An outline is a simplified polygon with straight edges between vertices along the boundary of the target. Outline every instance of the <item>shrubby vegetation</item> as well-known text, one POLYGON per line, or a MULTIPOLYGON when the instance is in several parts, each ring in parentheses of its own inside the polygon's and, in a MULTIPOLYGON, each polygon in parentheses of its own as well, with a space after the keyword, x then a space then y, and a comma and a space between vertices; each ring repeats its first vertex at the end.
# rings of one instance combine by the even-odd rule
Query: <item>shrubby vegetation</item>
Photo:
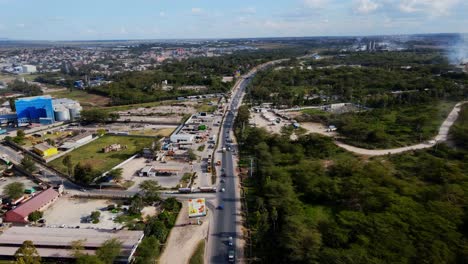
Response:
POLYGON ((468 75, 464 73, 454 73, 442 55, 436 52, 423 51, 419 52, 355 53, 326 57, 321 60, 306 61, 301 63, 297 60, 291 60, 284 63, 280 68, 276 67, 257 74, 248 89, 248 97, 254 103, 272 102, 276 107, 289 107, 313 105, 317 106, 343 102, 353 104, 354 111, 346 113, 309 110, 297 118, 300 121, 311 121, 337 126, 339 134, 346 137, 342 140, 351 144, 368 148, 382 148, 397 147, 424 141, 433 137, 456 101, 462 100, 468 96, 468 75))
POLYGON ((142 72, 126 72, 118 75, 113 78, 114 82, 103 86, 92 88, 88 91, 107 96, 111 98, 111 103, 115 105, 140 103, 171 99, 178 97, 203 93, 226 92, 233 85, 230 83, 221 83, 222 76, 233 76, 238 71, 243 74, 256 65, 277 58, 282 58, 289 55, 296 55, 298 51, 282 49, 283 50, 241 52, 220 57, 206 58, 195 58, 179 61, 168 61, 156 69, 142 72), (179 89, 185 85, 200 85, 207 86, 208 90, 201 92, 179 89), (161 82, 167 80, 172 89, 164 90, 161 84, 161 82))
POLYGON ((451 129, 451 133, 456 144, 461 147, 467 149, 468 147, 468 104, 464 104, 461 109, 459 116, 456 123, 451 129))
POLYGON ((442 144, 433 149, 407 153, 401 155, 362 160, 338 148, 331 139, 316 135, 304 135, 294 142, 281 135, 270 135, 264 130, 256 128, 240 128, 244 120, 238 118, 236 132, 241 145, 241 164, 248 164, 244 159, 248 157, 255 157, 253 177, 245 180, 248 208, 248 227, 251 232, 251 251, 248 246, 246 253, 264 263, 464 263, 467 258, 466 218, 467 214, 465 194, 468 190, 468 149, 453 150, 442 144))

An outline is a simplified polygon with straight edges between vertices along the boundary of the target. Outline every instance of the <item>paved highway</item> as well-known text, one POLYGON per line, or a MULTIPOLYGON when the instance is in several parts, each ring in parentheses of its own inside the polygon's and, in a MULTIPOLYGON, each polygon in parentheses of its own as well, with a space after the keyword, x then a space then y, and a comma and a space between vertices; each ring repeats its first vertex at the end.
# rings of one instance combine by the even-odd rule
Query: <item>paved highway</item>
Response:
MULTIPOLYGON (((215 209, 211 220, 208 243, 206 251, 206 259, 207 263, 228 263, 228 250, 235 247, 236 257, 236 262, 242 262, 243 254, 243 244, 238 243, 242 235, 241 230, 242 221, 241 216, 240 185, 236 172, 237 162, 236 158, 231 151, 226 151, 222 156, 222 164, 226 177, 218 177, 219 185, 219 189, 224 188, 226 192, 218 192, 216 196, 215 206, 221 205, 224 209, 215 209), (228 246, 228 241, 229 237, 233 237, 233 247, 228 246), (225 183, 219 181, 224 178, 225 183)), ((219 150, 232 144, 226 141, 228 136, 229 139, 233 139, 233 124, 238 108, 242 103, 243 95, 244 97, 246 87, 256 72, 276 63, 280 62, 285 60, 279 60, 266 63, 253 69, 237 83, 233 90, 229 103, 229 111, 226 115, 222 125, 222 130, 220 134, 220 143, 218 147, 219 150)))

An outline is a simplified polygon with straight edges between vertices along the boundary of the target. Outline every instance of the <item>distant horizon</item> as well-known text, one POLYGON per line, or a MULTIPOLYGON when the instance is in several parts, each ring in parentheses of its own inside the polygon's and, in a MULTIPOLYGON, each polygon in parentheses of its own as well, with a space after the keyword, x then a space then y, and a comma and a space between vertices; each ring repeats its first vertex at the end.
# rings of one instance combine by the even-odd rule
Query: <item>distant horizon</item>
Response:
POLYGON ((277 39, 296 39, 319 38, 347 38, 370 37, 414 36, 435 35, 468 35, 468 32, 435 32, 431 33, 420 33, 398 34, 382 34, 360 35, 333 35, 299 36, 280 36, 258 37, 242 37, 202 38, 145 38, 123 39, 55 39, 16 39, 5 37, 0 37, 0 41, 5 41, 32 42, 107 42, 130 41, 203 41, 226 40, 234 40, 277 39))

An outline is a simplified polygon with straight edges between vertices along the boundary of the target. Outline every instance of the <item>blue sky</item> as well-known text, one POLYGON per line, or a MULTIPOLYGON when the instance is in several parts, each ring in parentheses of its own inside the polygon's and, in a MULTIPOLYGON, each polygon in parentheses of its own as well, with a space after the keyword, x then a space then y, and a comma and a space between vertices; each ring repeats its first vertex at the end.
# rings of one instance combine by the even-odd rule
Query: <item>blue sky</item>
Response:
POLYGON ((143 39, 194 38, 280 37, 287 36, 320 36, 396 34, 455 32, 465 33, 468 31, 468 0, 239 0, 235 1, 217 0, 76 0, 0 0, 0 38, 40 40, 143 39))

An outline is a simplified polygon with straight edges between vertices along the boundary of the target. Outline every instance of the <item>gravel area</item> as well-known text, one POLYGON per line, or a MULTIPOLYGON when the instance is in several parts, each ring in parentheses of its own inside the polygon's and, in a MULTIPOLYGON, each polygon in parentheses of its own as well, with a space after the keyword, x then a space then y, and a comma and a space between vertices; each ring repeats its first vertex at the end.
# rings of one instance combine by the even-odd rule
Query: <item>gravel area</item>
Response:
POLYGON ((145 158, 135 158, 122 166, 123 170, 123 174, 124 180, 133 181, 136 183, 128 189, 130 191, 137 190, 140 183, 146 180, 156 180, 162 187, 169 188, 175 187, 179 184, 180 180, 185 172, 190 171, 190 166, 188 163, 184 163, 169 161, 163 164, 159 162, 153 161, 151 163, 147 163, 145 158), (152 165, 159 168, 160 167, 175 169, 179 170, 177 175, 169 176, 143 177, 138 176, 138 172, 147 165, 152 165))
POLYGON ((96 228, 107 229, 120 228, 123 226, 119 223, 115 223, 112 219, 118 215, 104 209, 110 204, 116 204, 108 200, 89 199, 77 198, 61 197, 44 212, 44 218, 46 221, 47 226, 66 227, 73 227, 80 226, 80 228, 96 228), (95 224, 82 222, 82 219, 90 215, 94 211, 100 211, 101 214, 99 223, 95 224))

